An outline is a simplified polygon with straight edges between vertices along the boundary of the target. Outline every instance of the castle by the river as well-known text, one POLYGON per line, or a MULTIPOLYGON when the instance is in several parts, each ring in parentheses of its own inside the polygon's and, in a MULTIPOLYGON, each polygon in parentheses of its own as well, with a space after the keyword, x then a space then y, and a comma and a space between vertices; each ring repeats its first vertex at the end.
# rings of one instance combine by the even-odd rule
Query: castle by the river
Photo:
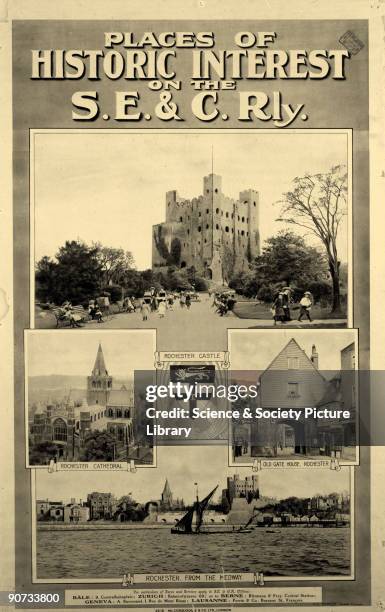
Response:
POLYGON ((182 198, 177 191, 166 192, 166 221, 153 227, 152 266, 157 269, 173 264, 181 268, 194 266, 197 274, 218 283, 226 283, 235 272, 248 269, 250 263, 260 252, 259 215, 259 193, 253 189, 247 189, 239 193, 239 199, 234 199, 225 195, 222 190, 222 176, 211 174, 203 178, 203 194, 190 200, 182 198))

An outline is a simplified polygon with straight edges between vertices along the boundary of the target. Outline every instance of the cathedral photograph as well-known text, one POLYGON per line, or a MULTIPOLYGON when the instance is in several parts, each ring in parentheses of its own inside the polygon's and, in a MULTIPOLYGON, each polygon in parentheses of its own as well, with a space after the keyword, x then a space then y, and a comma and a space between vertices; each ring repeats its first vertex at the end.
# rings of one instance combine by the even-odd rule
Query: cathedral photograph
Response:
POLYGON ((223 134, 220 130, 200 132, 131 130, 127 132, 100 130, 96 133, 68 134, 38 133, 34 139, 34 190, 32 205, 35 274, 32 280, 33 313, 36 329, 62 329, 156 329, 170 349, 198 348, 208 342, 213 349, 224 344, 228 328, 345 328, 352 313, 350 278, 350 133, 346 130, 330 132, 307 130, 278 132, 263 130, 223 134))
POLYGON ((86 332, 64 335, 53 332, 28 332, 26 360, 27 377, 26 390, 26 412, 28 432, 28 466, 45 466, 60 462, 133 462, 140 465, 153 465, 153 444, 143 437, 140 425, 143 411, 139 393, 135 391, 134 370, 151 370, 153 365, 154 336, 152 332, 140 332, 129 331, 118 334, 114 332, 99 334, 86 332))

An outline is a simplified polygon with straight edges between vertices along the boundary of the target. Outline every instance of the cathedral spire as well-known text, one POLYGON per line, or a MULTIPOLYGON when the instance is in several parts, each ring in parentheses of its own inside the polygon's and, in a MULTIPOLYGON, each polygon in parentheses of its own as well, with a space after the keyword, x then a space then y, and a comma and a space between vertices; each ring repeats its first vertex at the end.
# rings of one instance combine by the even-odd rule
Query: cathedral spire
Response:
POLYGON ((105 364, 103 352, 102 347, 100 342, 99 345, 95 362, 94 367, 92 371, 93 376, 108 376, 108 372, 105 364))

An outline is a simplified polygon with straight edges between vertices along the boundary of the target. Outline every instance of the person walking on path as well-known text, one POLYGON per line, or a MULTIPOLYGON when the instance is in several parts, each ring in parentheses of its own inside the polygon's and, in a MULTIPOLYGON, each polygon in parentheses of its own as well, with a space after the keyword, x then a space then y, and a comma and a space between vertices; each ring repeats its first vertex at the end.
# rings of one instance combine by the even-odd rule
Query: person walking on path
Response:
POLYGON ((148 316, 150 313, 150 307, 148 303, 147 303, 143 300, 141 305, 141 309, 142 319, 144 321, 148 320, 148 316))
POLYGON ((287 322, 291 321, 290 307, 291 297, 291 291, 290 287, 285 287, 282 289, 283 301, 283 306, 285 317, 285 321, 288 321, 287 322))
POLYGON ((191 297, 189 293, 186 296, 186 305, 187 309, 190 309, 191 303, 191 297))
POLYGON ((303 318, 304 314, 311 323, 312 321, 310 314, 310 311, 313 303, 311 293, 307 291, 308 292, 305 292, 301 300, 300 301, 300 310, 298 318, 298 321, 302 321, 302 316, 303 318))
POLYGON ((186 302, 186 297, 184 293, 182 292, 180 296, 180 305, 182 309, 185 306, 186 302))
POLYGON ((165 300, 161 300, 160 302, 159 300, 158 311, 159 318, 164 318, 166 311, 166 302, 165 300))
POLYGON ((276 325, 278 321, 279 321, 284 324, 286 322, 284 306, 285 301, 283 291, 279 292, 275 299, 273 303, 272 311, 273 315, 274 325, 276 325))

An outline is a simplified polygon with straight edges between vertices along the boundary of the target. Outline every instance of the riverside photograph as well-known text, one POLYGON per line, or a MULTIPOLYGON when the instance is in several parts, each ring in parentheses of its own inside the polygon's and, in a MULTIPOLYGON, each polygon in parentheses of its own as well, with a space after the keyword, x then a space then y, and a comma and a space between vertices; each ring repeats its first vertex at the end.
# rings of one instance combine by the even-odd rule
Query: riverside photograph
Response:
POLYGON ((163 460, 167 455, 166 449, 159 449, 157 470, 144 470, 140 475, 99 473, 93 476, 79 472, 76 478, 70 473, 61 472, 50 474, 40 471, 36 473, 35 494, 33 501, 34 560, 37 580, 121 580, 125 574, 199 573, 220 571, 229 572, 262 572, 265 577, 351 577, 353 518, 351 514, 351 473, 348 467, 339 471, 327 469, 269 469, 256 473, 249 469, 224 468, 226 450, 210 447, 174 448, 172 463, 163 460))

